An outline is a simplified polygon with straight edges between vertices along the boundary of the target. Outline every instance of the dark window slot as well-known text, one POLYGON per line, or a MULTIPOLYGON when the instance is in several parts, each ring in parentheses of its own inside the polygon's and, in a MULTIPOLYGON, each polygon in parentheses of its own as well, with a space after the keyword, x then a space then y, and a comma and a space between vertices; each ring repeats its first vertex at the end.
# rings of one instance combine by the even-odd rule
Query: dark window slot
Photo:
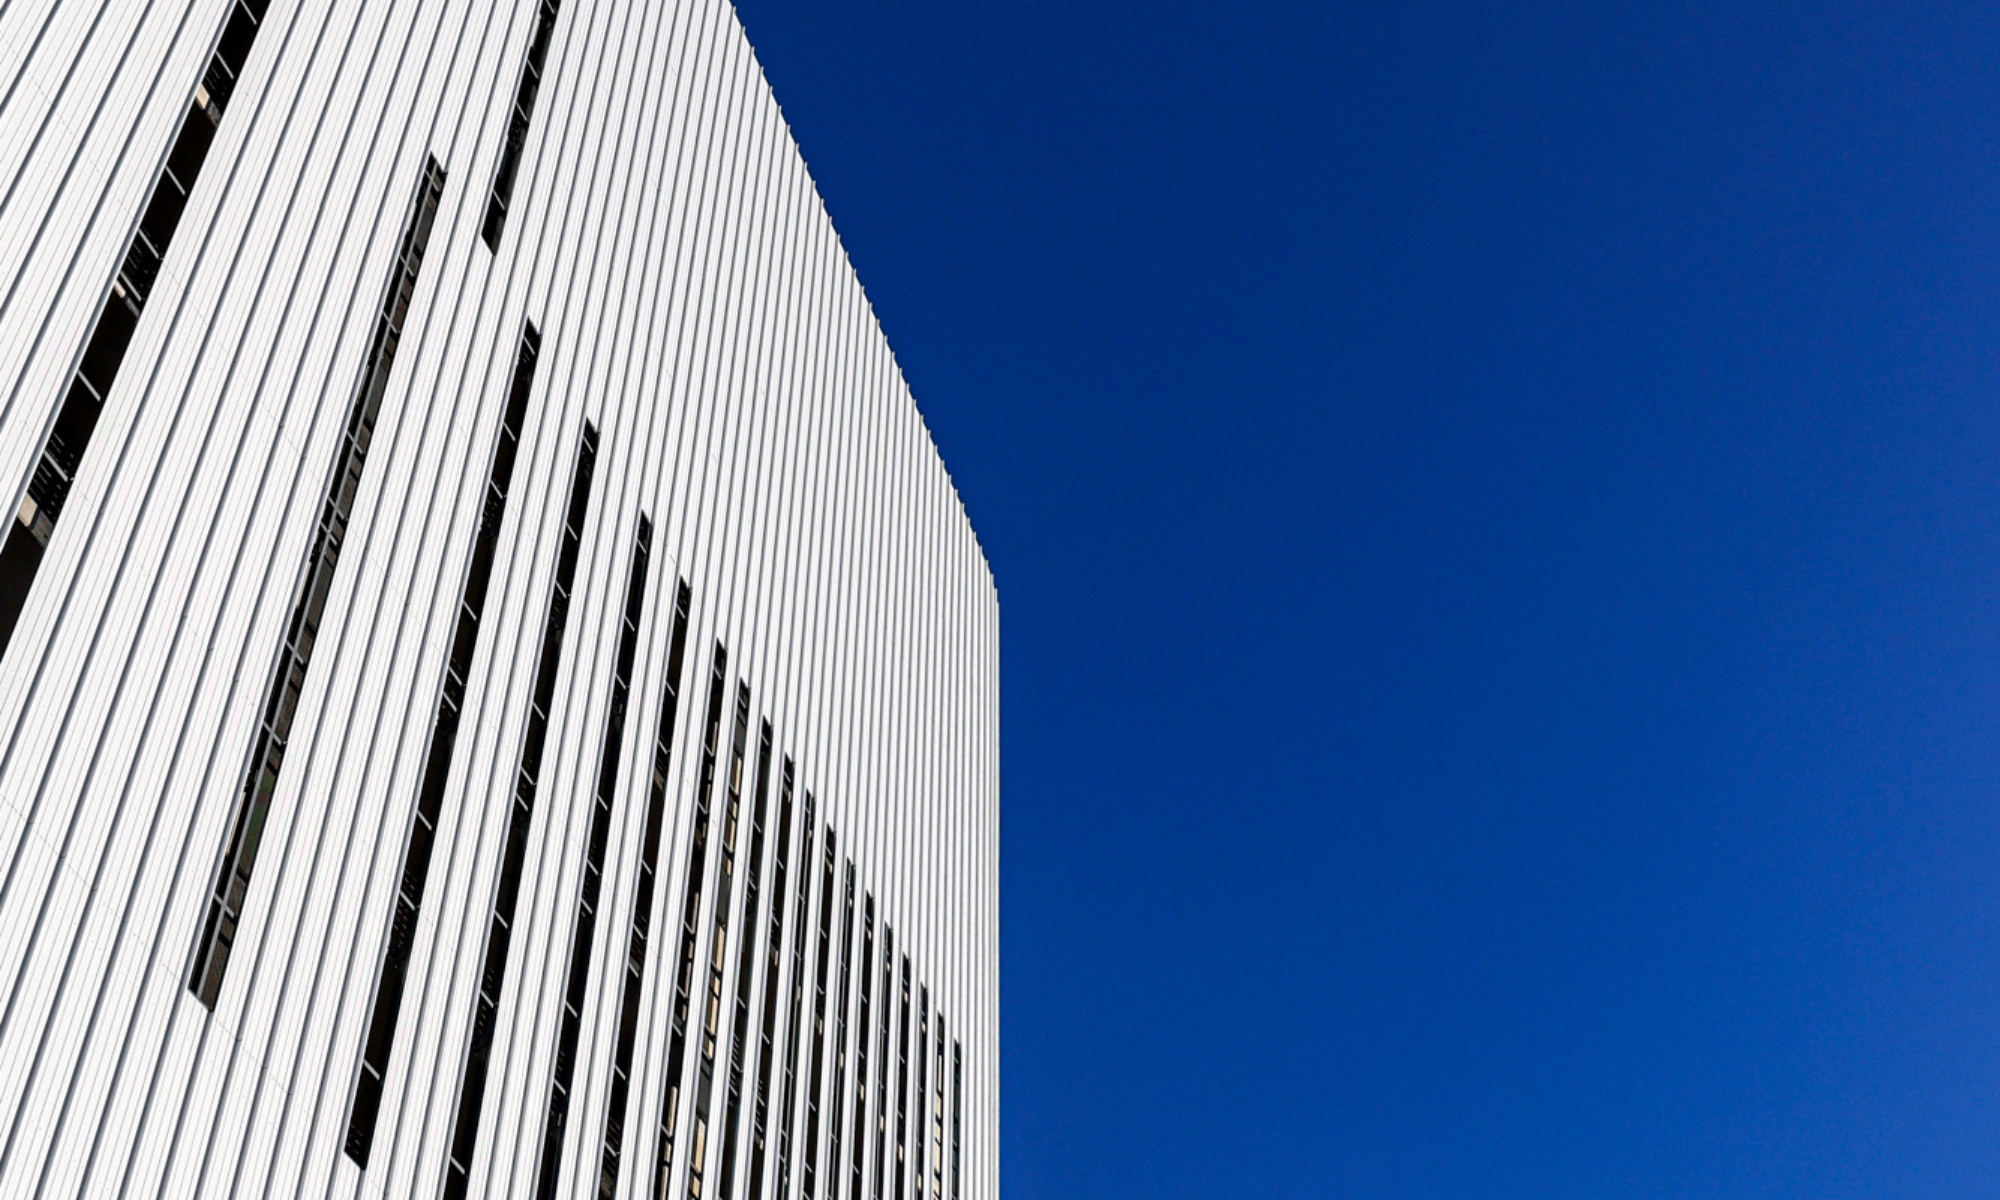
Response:
POLYGON ((875 904, 871 893, 864 898, 864 933, 861 961, 859 965, 860 987, 858 1019, 855 1032, 854 1110, 850 1151, 850 1181, 847 1193, 851 1200, 859 1200, 863 1194, 866 1154, 866 1104, 869 1076, 873 970, 875 939, 875 904))
POLYGON ((250 47, 257 34, 258 21, 241 2, 234 7, 215 56, 215 61, 227 70, 232 80, 240 74, 250 47))
MULTIPOLYGON (((187 114, 170 152, 161 186, 155 191, 155 202, 168 195, 177 197, 176 204, 183 208, 187 197, 191 193, 212 143, 216 127, 202 111, 194 110, 187 114)), ((181 209, 176 209, 171 219, 177 225, 181 209)), ((162 232, 170 239, 173 230, 170 226, 162 232)))
POLYGON ((952 1200, 959 1200, 961 1193, 961 1149, 963 1085, 962 1052, 960 1043, 955 1040, 952 1046, 952 1083, 953 1089, 951 1131, 951 1190, 952 1200))
MULTIPOLYGON (((790 832, 792 828, 794 771, 792 760, 786 757, 781 770, 779 811, 769 924, 765 939, 764 980, 758 1049, 758 1061, 752 1122, 747 1194, 753 1200, 761 1200, 763 1194, 772 1067, 776 1051, 776 1018, 785 929, 785 911, 790 861, 790 832)), ((793 996, 797 995, 798 983, 794 979, 793 996)))
POLYGON ((202 94, 197 96, 198 103, 204 99, 217 118, 230 99, 261 25, 269 0, 239 0, 232 9, 215 53, 204 74, 202 94))
POLYGON ((720 852, 720 870, 710 938, 709 966, 692 1118, 687 1193, 690 1200, 703 1196, 717 1045, 722 1014, 736 844, 740 820, 743 773, 751 698, 747 684, 739 681, 726 788, 727 801, 720 852))
POLYGON ((913 1176, 914 1195, 921 1200, 925 1193, 927 1125, 926 1106, 929 1093, 928 1071, 929 1055, 929 994, 927 985, 920 985, 918 996, 918 1024, 914 1047, 916 1078, 912 1093, 914 1101, 913 1176))
POLYGON ((938 1200, 942 1200, 944 1193, 944 1139, 946 1098, 945 1085, 945 1056, 946 1034, 944 1014, 938 1011, 934 1036, 932 1167, 932 1196, 938 1200))
MULTIPOLYGON (((792 926, 790 987, 787 1009, 783 1074, 781 1087, 775 1193, 781 1198, 789 1194, 794 1133, 794 1109, 797 1096, 797 1071, 804 997, 807 984, 805 971, 808 924, 816 818, 813 794, 804 794, 798 862, 799 880, 795 892, 792 926)), ((787 795, 791 779, 792 762, 786 759, 787 795)))
MULTIPOLYGON (((127 304, 114 303, 106 306, 80 364, 77 379, 89 389, 92 403, 80 412, 72 412, 67 403, 53 432, 51 450, 60 444, 64 447, 56 452, 67 473, 73 474, 92 433, 101 407, 101 398, 107 394, 136 328, 138 314, 127 304)), ((63 497, 51 497, 50 508, 59 514, 63 497)))
MULTIPOLYGON (((831 1083, 831 1104, 828 1123, 828 1149, 826 1165, 829 1182, 827 1192, 828 1200, 837 1200, 841 1172, 842 1129, 846 1095, 846 1077, 849 1049, 849 1014, 853 977, 851 957, 855 927, 856 893, 856 876, 854 863, 849 859, 844 867, 844 894, 841 937, 841 957, 834 1045, 834 1074, 831 1083)), ((866 976, 865 962, 862 974, 866 976)))
POLYGON ((642 513, 638 521, 616 656, 597 785, 589 826, 569 959, 564 1007, 561 1016, 546 1117, 543 1152, 539 1170, 538 1197, 549 1200, 555 1195, 567 1125, 577 1043, 586 998, 605 855, 615 803, 632 669, 642 616, 652 533, 651 519, 642 513))
POLYGON ((559 6, 557 0, 541 0, 538 6, 536 22, 510 114, 508 127, 482 227, 482 237, 490 251, 496 252, 502 234, 543 74, 546 56, 559 6))
POLYGON ((893 930, 885 922, 883 940, 879 1024, 876 1046, 875 1131, 872 1200, 883 1200, 886 1174, 885 1165, 886 1140, 890 1102, 889 1093, 891 1051, 890 1047, 895 979, 894 963, 895 959, 893 930))
POLYGON ((737 1131, 741 1124, 742 1084, 749 1031, 750 1003, 755 964, 762 865, 766 836, 766 819, 772 748, 772 729, 768 720, 761 722, 757 758, 750 853, 744 888, 743 936, 739 945, 734 1007, 731 1028, 728 1078, 725 1090, 721 1173, 718 1192, 721 1200, 732 1200, 738 1149, 737 1131))
POLYGON ((252 751, 248 773, 194 957, 188 986, 204 1006, 213 1009, 225 974, 303 686, 339 557, 401 328, 428 243, 445 177, 434 157, 428 161, 402 239, 396 265, 343 436, 330 471, 329 484, 252 751))
MULTIPOLYGON (((173 235, 212 142, 223 109, 204 82, 183 119, 110 290, 93 325, 78 366, 0 552, 0 656, 4 652, 95 429, 105 399, 118 372, 173 235)), ((246 59, 267 0, 237 0, 206 73, 214 73, 227 50, 238 70, 246 59)))
POLYGON ((907 1183, 907 1145, 909 1078, 909 1046, 912 994, 910 961, 906 952, 901 964, 900 1012, 897 1048, 895 1186, 895 1200, 905 1200, 907 1183))
MULTIPOLYGON (((829 826, 824 843, 814 986, 813 1028, 805 1103, 807 1112, 804 1149, 801 1159, 801 1195, 807 1200, 814 1200, 818 1152, 825 1046, 832 914, 834 910, 837 855, 836 835, 829 826)), ((780 1195, 785 1195, 783 1161, 781 1156, 780 1195)), ((809 792, 807 806, 811 811, 812 797, 809 792)))
POLYGON ((499 428, 470 561, 405 854, 402 876, 371 1014, 369 1033, 357 1079, 345 1149, 360 1167, 367 1168, 389 1058, 394 1042, 410 952, 427 880, 427 875, 485 597, 539 353, 539 332, 529 322, 520 340, 507 403, 499 428))
POLYGON ((698 941, 699 911, 703 896, 711 818, 711 803, 723 708, 726 702, 726 650, 718 641, 714 653, 696 789, 696 801, 677 950, 675 983, 664 1091, 656 1141, 654 1197, 663 1197, 669 1189, 678 1125, 679 1104, 682 1091, 692 982, 698 941))
POLYGON ((630 1072, 647 959, 653 893, 675 727, 691 596, 687 582, 678 582, 663 701, 658 724, 625 967, 601 1161, 599 1195, 615 1199, 622 1160, 624 1123, 629 1100, 630 1072))
POLYGON ((583 528, 586 519, 598 441, 597 429, 586 421, 575 466, 546 617, 542 645, 522 747, 522 761, 510 807, 506 839, 490 919, 480 990, 475 1001, 472 1035, 462 1080, 444 1186, 445 1200, 462 1200, 467 1194, 514 917, 538 785, 533 765, 539 764, 547 732, 583 528))
POLYGON ((0 645, 4 644, 13 621, 24 605, 28 589, 39 567, 44 551, 43 540, 31 535, 17 524, 0 548, 0 612, 5 614, 4 625, 0 625, 0 645))

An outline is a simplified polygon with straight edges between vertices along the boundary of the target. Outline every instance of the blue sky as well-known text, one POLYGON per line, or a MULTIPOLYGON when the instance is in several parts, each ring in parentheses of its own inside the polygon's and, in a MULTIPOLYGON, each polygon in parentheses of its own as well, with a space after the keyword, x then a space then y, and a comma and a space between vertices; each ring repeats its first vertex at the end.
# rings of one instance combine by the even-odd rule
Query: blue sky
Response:
POLYGON ((1003 1184, 1008 1197, 1968 1197, 2000 1195, 2000 10, 1990 5, 965 2, 740 0, 741 15, 989 554, 1003 606, 1003 1184))

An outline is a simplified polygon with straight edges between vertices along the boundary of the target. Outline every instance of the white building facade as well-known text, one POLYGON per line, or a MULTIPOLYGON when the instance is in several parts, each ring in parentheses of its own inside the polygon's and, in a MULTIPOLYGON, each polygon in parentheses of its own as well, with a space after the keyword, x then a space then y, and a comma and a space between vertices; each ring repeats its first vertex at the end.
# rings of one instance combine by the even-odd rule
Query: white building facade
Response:
POLYGON ((0 485, 15 501, 0 552, 0 1197, 650 1197, 677 1200, 995 1200, 998 1194, 998 602, 983 552, 730 4, 724 0, 0 0, 0 485))

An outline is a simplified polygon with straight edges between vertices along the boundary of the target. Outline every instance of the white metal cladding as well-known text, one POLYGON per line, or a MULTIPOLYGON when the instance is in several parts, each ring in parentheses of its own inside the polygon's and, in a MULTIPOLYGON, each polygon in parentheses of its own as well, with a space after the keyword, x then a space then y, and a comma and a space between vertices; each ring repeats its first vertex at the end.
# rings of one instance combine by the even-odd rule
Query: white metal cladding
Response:
MULTIPOLYGON (((709 672, 717 643, 751 696, 750 759, 762 719, 797 770, 788 907, 810 886, 803 928, 788 910, 776 980, 752 972, 753 1040, 765 986, 793 987, 792 938, 817 935, 821 852, 829 829, 894 944, 963 1069, 962 1095, 910 1059, 907 1190, 898 1192, 894 1095, 880 1193, 870 1137, 867 1195, 992 1198, 998 1193, 998 604, 984 556, 731 7, 720 0, 562 0, 497 254, 479 236, 538 5, 535 0, 271 1, 0 668, 0 1196, 438 1196, 569 486, 586 420, 600 439, 474 1157, 471 1195, 535 1191, 569 954, 635 531, 643 511, 655 530, 557 1194, 595 1194, 645 802, 678 580, 693 597, 618 1186, 624 1196, 656 1195, 652 1167, 709 672), (195 941, 241 792, 256 724, 417 180, 433 155, 447 174, 229 963, 212 1013, 188 988, 195 941), (531 320, 541 344, 366 1171, 342 1149, 420 777, 517 346, 531 320), (805 793, 816 798, 811 862, 803 859, 805 793)), ((0 490, 19 498, 233 0, 0 0, 0 490)), ((760 915, 742 911, 753 783, 745 779, 731 938, 765 936, 777 849, 763 854, 760 915)), ((800 1192, 816 947, 808 943, 789 1196, 800 1192)), ((715 1120, 724 1110, 738 941, 731 941, 718 1038, 715 1120)), ((846 1196, 847 1166, 821 1160, 818 1195, 846 1196)), ((679 1148, 662 1195, 686 1196, 689 1151, 679 1148)), ((723 1152, 713 1132, 702 1151, 713 1196, 723 1152)), ((699 929, 712 930, 717 832, 699 929)), ((734 1183, 747 1189, 747 1118, 734 1183)))

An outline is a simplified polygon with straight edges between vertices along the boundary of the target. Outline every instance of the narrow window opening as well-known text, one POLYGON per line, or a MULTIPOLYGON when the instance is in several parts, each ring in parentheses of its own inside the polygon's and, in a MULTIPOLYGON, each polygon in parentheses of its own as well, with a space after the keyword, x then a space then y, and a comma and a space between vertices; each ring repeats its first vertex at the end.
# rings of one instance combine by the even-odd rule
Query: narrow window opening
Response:
MULTIPOLYGON (((805 973, 807 939, 810 935, 808 924, 816 818, 813 794, 806 793, 803 801, 798 885, 795 890, 789 996, 786 1021, 783 1079, 781 1087, 776 1174, 777 1195, 782 1198, 789 1193, 794 1139, 794 1109, 797 1096, 797 1070, 807 979, 805 973)), ((789 785, 791 763, 788 758, 786 765, 789 785)))
POLYGON ((914 1102, 913 1173, 913 1195, 919 1200, 924 1200, 926 1180, 926 1110, 929 1092, 928 1072, 929 1054, 929 994, 927 985, 920 985, 918 996, 918 1025, 914 1048, 916 1078, 913 1093, 914 1102))
POLYGON ((331 470, 314 539, 307 556, 286 636, 280 650, 232 829, 197 946, 188 986, 204 1006, 213 1010, 224 977, 295 716, 344 541, 383 394, 431 232, 445 176, 434 157, 428 161, 404 234, 365 366, 331 470))
POLYGON ((345 1151, 361 1168, 367 1168, 389 1057, 394 1044, 411 947, 426 886, 428 870, 477 637, 540 346, 539 332, 528 322, 523 331, 483 499, 481 518, 468 567, 414 816, 407 839, 403 869, 354 1096, 345 1151))
POLYGON ((940 1200, 944 1195, 944 1138, 946 1098, 945 1083, 945 1059, 946 1032, 944 1015, 941 1010, 937 1015, 934 1039, 932 1166, 932 1195, 940 1200))
MULTIPOLYGON (((805 1200, 814 1200, 820 1123, 828 993, 831 923, 834 909, 837 856, 836 834, 828 827, 824 844, 815 971, 812 1035, 805 1104, 807 1113, 804 1150, 801 1161, 801 1194, 805 1200)), ((781 1168, 780 1195, 785 1195, 785 1178, 781 1168)), ((808 793, 808 812, 812 805, 812 795, 808 793)))
POLYGON ((622 986, 622 994, 600 1167, 600 1197, 615 1198, 622 1161, 624 1122, 629 1100, 630 1073, 647 959, 653 893, 676 719, 679 684, 683 665, 690 600, 690 588, 684 580, 678 584, 663 699, 656 736, 650 785, 622 986))
MULTIPOLYGON (((753 1200, 761 1200, 763 1195, 772 1068, 776 1052, 776 1025, 785 928, 785 910, 790 860, 790 836, 794 806, 794 764, 787 756, 781 768, 779 811, 769 924, 765 940, 764 980, 758 1049, 758 1062, 751 1134, 751 1155, 746 1194, 753 1200)), ((795 938, 793 997, 799 995, 796 969, 799 963, 795 938)), ((809 862, 810 831, 805 832, 805 851, 809 862)), ((802 907, 798 920, 804 920, 802 907)))
POLYGON ((538 1188, 540 1200, 552 1200, 556 1192, 569 1111, 576 1050, 587 992, 604 863, 616 796, 632 670, 643 612, 652 536, 651 519, 642 512, 638 519, 615 660, 594 803, 592 807, 570 952, 564 1006, 561 1013, 546 1119, 538 1188))
POLYGON ((559 5, 557 0, 539 0, 535 25, 510 114, 506 136, 482 227, 482 237, 490 251, 496 252, 505 223, 530 124, 559 5))
POLYGON ((846 1094, 846 1075, 849 1051, 849 1008, 853 992, 851 955, 856 924, 856 879, 854 862, 848 860, 844 869, 844 897, 841 936, 841 959, 834 1047, 834 1076, 832 1080, 828 1132, 827 1172, 830 1178, 827 1192, 828 1200, 837 1200, 841 1172, 842 1128, 846 1094))
POLYGON ((890 1041, 892 1022, 895 979, 894 962, 895 958, 893 930, 885 922, 882 959, 879 1028, 876 1044, 875 1131, 872 1200, 883 1200, 886 1183, 886 1143, 890 1102, 891 1054, 890 1041))
POLYGON ((481 978, 445 1174, 444 1200, 464 1200, 468 1188, 520 883, 535 804, 542 757, 566 629, 567 615, 588 505, 598 441, 597 429, 586 421, 575 466, 542 641, 492 909, 481 978))
POLYGON ((900 1011, 897 1046, 895 1189, 895 1200, 905 1200, 907 1193, 907 1147, 909 1076, 909 1045, 912 997, 910 960, 906 952, 901 963, 900 1011))
POLYGON ((219 40, 216 51, 207 68, 196 97, 198 104, 213 109, 217 117, 232 95, 260 28, 268 0, 238 0, 219 40))
POLYGON ((952 1200, 959 1200, 961 1193, 961 1139, 963 1115, 962 1111, 963 1089, 962 1050, 959 1042, 953 1041, 953 1077, 951 1171, 951 1190, 952 1200))
POLYGON ((716 1052, 722 1014, 736 844, 740 820, 743 771, 750 712, 750 693, 747 683, 739 681, 730 755, 717 893, 710 944, 707 987, 692 1122, 692 1145, 689 1157, 687 1195, 690 1200, 699 1200, 705 1194, 706 1166, 705 1150, 709 1139, 716 1052))
POLYGON ((854 1109, 850 1153, 850 1182, 847 1195, 853 1200, 859 1200, 863 1194, 866 1157, 866 1101, 869 1078, 872 990, 875 937, 875 904, 871 893, 864 900, 864 936, 860 968, 860 988, 858 1020, 856 1030, 856 1062, 854 1080, 854 1109))
POLYGON ((769 720, 761 721, 756 769, 750 856, 746 875, 742 941, 739 946, 728 1078, 725 1093, 722 1162, 718 1193, 722 1200, 732 1200, 739 1141, 744 1074, 756 956, 761 875, 766 836, 766 815, 772 751, 772 730, 769 720))
POLYGON ((0 550, 0 651, 3 655, 90 442, 105 401, 157 279, 162 262, 211 145, 219 121, 260 26, 268 0, 238 0, 231 8, 214 52, 182 122, 90 334, 77 369, 0 550))
POLYGON ((696 801, 681 919, 665 1087, 656 1145, 654 1197, 666 1196, 669 1187, 678 1122, 698 934, 698 916, 703 894, 711 818, 711 804, 721 718, 726 699, 726 651, 719 642, 715 645, 696 792, 696 801))

